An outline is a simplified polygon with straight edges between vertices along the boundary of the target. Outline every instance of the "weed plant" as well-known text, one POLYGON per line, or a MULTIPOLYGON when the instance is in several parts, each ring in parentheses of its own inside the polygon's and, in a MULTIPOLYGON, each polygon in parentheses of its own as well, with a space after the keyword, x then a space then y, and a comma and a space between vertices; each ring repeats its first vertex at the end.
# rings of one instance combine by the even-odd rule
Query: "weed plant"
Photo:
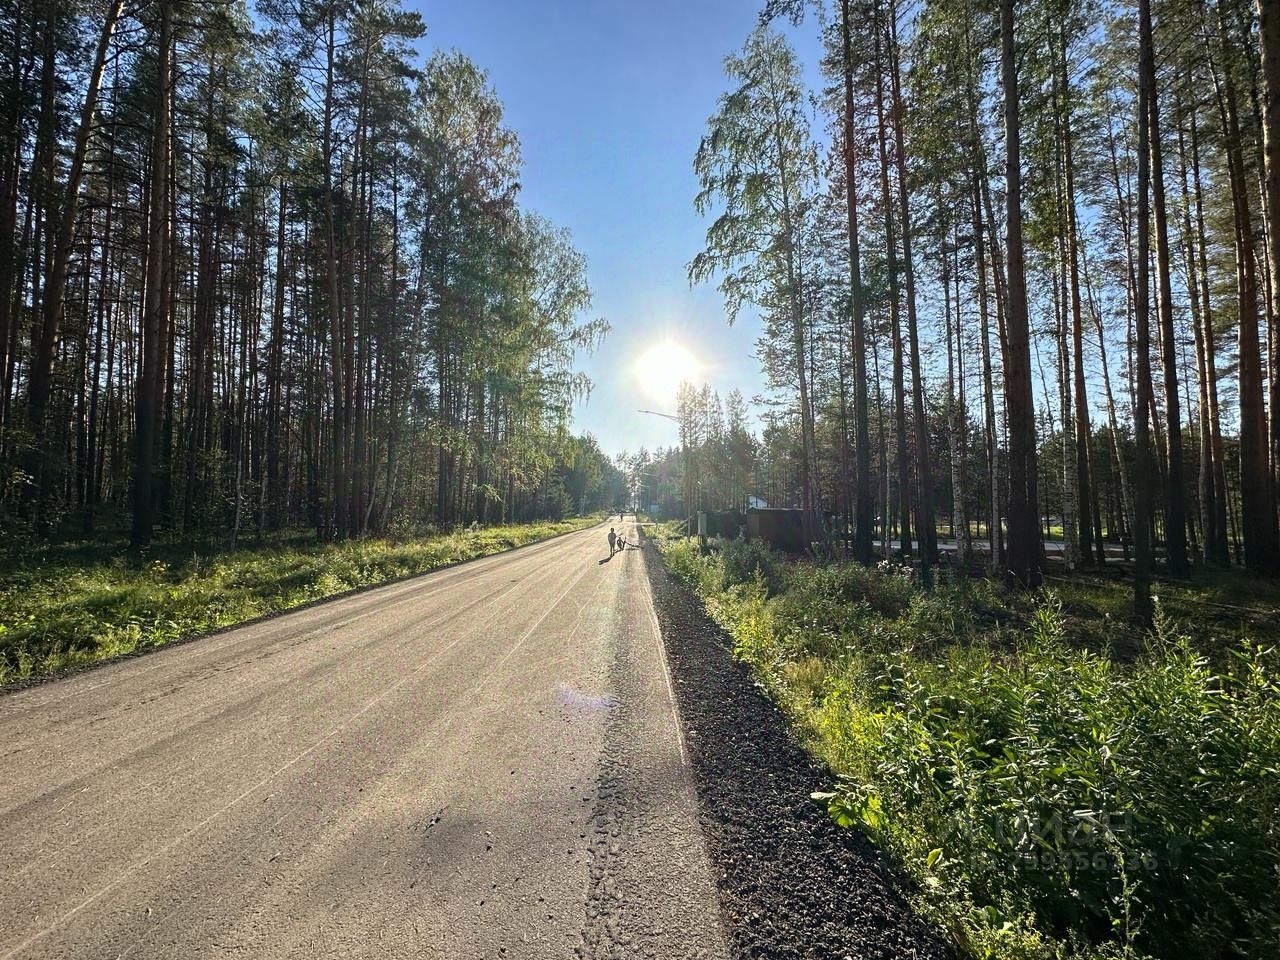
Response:
POLYGON ((1163 614, 1135 656, 1113 657, 1104 620, 1072 628, 1055 593, 1025 599, 983 579, 944 576, 927 588, 907 567, 783 562, 758 546, 731 544, 709 557, 681 540, 663 544, 668 568, 702 595, 711 614, 731 634, 736 650, 790 715, 807 746, 830 765, 835 789, 814 795, 842 825, 859 827, 896 857, 916 882, 918 906, 966 955, 983 958, 1280 957, 1280 657, 1274 647, 1245 639, 1210 658, 1163 614))

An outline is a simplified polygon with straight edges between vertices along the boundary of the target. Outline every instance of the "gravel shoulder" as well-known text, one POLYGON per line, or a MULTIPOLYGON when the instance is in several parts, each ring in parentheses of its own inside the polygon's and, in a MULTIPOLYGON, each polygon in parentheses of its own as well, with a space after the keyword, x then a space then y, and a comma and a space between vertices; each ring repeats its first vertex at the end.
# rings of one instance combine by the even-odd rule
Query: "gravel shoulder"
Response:
POLYGON ((708 616, 699 598, 668 575, 656 550, 646 543, 647 569, 674 687, 700 807, 700 819, 720 891, 722 916, 734 956, 746 958, 941 958, 953 955, 939 935, 914 915, 904 896, 905 882, 886 859, 859 831, 840 829, 809 794, 829 788, 831 777, 824 767, 807 755, 789 734, 786 717, 756 684, 747 667, 732 658, 729 638, 708 616))

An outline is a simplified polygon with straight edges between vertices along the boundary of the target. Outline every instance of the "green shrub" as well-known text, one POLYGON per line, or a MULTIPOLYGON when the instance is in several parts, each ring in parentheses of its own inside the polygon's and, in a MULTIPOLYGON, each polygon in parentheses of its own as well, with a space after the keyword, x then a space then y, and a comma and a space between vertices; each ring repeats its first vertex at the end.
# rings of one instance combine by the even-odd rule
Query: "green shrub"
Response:
POLYGON ((1051 593, 1029 607, 988 581, 941 577, 931 588, 895 567, 789 564, 776 594, 742 583, 727 589, 712 560, 697 558, 699 574, 690 579, 769 691, 788 709, 804 741, 837 775, 837 788, 819 796, 839 823, 860 827, 895 855, 918 883, 917 905, 969 956, 1050 958, 1275 956, 1280 942, 1280 659, 1274 647, 1243 643, 1218 663, 1203 654, 1165 619, 1132 662, 1114 662, 1099 628, 1083 636, 1051 593))
POLYGON ((698 542, 685 538, 661 540, 661 547, 668 567, 675 576, 703 594, 718 592, 721 588, 721 576, 718 559, 701 553, 698 542))
POLYGON ((736 585, 762 581, 769 593, 776 592, 780 584, 781 562, 765 543, 759 540, 731 540, 724 543, 720 551, 721 589, 726 589, 736 585))

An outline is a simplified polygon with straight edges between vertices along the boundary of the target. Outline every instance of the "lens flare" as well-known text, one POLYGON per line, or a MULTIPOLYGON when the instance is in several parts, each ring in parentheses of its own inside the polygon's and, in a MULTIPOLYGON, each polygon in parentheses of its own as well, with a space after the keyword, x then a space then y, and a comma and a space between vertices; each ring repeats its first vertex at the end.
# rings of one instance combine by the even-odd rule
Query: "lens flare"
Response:
POLYGON ((652 400, 669 406, 674 405, 680 385, 687 382, 695 385, 701 378, 702 366, 696 356, 685 346, 672 340, 664 340, 645 350, 635 362, 635 372, 642 389, 652 400))

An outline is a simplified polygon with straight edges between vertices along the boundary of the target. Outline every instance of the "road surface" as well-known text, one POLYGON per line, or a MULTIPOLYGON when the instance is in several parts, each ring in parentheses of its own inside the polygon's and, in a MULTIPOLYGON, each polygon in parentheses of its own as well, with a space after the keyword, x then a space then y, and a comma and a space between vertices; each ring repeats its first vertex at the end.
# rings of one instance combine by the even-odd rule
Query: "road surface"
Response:
POLYGON ((0 697, 0 958, 312 957, 430 958, 723 957, 725 940, 640 547, 610 559, 602 526, 0 697))

